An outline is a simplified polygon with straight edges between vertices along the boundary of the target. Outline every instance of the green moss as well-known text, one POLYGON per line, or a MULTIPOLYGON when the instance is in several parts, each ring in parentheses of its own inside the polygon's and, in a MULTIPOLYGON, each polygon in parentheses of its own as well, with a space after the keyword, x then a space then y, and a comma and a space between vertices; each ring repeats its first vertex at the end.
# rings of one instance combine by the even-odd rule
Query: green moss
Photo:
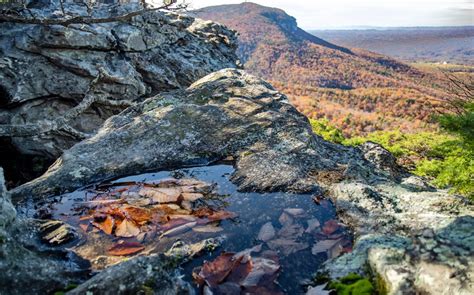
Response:
POLYGON ((341 278, 337 281, 332 281, 334 282, 329 283, 328 287, 336 291, 338 295, 368 295, 375 294, 375 289, 374 287, 368 278, 365 278, 357 274, 350 274, 345 277, 341 278))

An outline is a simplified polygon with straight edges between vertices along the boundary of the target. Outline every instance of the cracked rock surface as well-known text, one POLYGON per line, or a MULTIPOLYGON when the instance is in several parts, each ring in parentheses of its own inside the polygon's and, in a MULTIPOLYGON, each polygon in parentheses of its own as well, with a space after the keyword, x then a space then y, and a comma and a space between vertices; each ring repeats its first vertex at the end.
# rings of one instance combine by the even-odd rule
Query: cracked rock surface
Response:
MULTIPOLYGON (((129 21, 87 25, 73 24, 68 26, 56 25, 37 25, 10 23, 0 23, 0 132, 0 136, 8 137, 12 146, 24 155, 37 155, 54 160, 66 149, 95 132, 107 118, 155 93, 173 89, 185 88, 198 79, 219 69, 236 66, 237 58, 235 54, 236 41, 234 32, 218 24, 178 14, 155 11, 135 17, 129 21), (58 123, 53 122, 80 104, 88 92, 95 98, 94 102, 88 103, 80 113, 72 118, 58 123), (17 136, 5 125, 13 125, 15 131, 21 130, 23 135, 17 136), (25 132, 32 124, 37 124, 35 132, 25 132)), ((138 8, 136 3, 117 5, 99 5, 94 8, 92 16, 97 18, 123 14, 138 8)), ((59 6, 52 0, 50 5, 39 3, 30 11, 39 18, 49 17, 60 14, 59 6)), ((65 3, 65 11, 74 15, 87 15, 85 5, 65 3)))

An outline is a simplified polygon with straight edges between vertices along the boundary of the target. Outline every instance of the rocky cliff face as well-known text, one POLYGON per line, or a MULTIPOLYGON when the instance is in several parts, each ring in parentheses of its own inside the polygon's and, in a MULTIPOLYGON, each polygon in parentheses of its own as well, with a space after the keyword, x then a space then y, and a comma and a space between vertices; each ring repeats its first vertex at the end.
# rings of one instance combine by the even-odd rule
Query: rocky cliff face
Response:
MULTIPOLYGON (((184 88, 209 73, 227 67, 235 67, 236 57, 234 53, 236 45, 234 34, 223 26, 177 14, 155 11, 135 17, 129 21, 87 25, 80 24, 62 25, 38 25, 1 23, 0 50, 0 136, 9 138, 10 144, 22 154, 42 156, 51 159, 57 158, 62 152, 81 140, 93 134, 108 117, 154 93, 174 89, 184 88)), ((97 7, 92 11, 92 16, 98 18, 124 14, 139 7, 134 3, 125 5, 105 5, 97 7)), ((54 5, 37 5, 30 11, 39 18, 61 16, 59 6, 54 5)), ((65 7, 66 13, 74 15, 88 15, 85 5, 69 3, 65 7)))

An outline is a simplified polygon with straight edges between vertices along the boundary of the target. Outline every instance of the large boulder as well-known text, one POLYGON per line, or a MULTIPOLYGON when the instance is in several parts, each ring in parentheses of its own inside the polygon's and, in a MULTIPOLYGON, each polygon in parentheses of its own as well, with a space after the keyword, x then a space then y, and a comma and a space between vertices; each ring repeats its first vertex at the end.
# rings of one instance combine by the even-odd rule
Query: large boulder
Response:
POLYGON ((226 69, 209 75, 194 83, 188 89, 158 95, 138 104, 107 120, 94 136, 77 144, 66 152, 40 177, 11 191, 15 198, 31 197, 39 198, 77 188, 95 182, 124 175, 175 167, 206 164, 232 156, 237 158, 236 171, 232 178, 241 190, 266 191, 282 190, 304 192, 319 190, 311 171, 332 170, 352 159, 364 160, 351 149, 337 146, 326 142, 313 134, 307 119, 288 103, 286 96, 274 90, 271 85, 240 70, 226 69))
MULTIPOLYGON (((107 118, 148 96, 162 91, 185 88, 198 79, 219 69, 236 66, 236 39, 234 32, 218 24, 178 14, 160 11, 152 11, 121 22, 100 23, 96 24, 40 25, 0 22, 0 123, 0 138, 3 144, 8 144, 24 155, 35 155, 54 160, 66 149, 95 132, 107 118)), ((37 19, 63 17, 58 1, 33 1, 29 12, 22 10, 21 14, 28 18, 32 13, 37 19)), ((142 9, 138 3, 118 4, 97 4, 91 12, 94 19, 126 14, 133 10, 142 9)), ((63 5, 67 16, 87 16, 87 6, 69 1, 63 5)))

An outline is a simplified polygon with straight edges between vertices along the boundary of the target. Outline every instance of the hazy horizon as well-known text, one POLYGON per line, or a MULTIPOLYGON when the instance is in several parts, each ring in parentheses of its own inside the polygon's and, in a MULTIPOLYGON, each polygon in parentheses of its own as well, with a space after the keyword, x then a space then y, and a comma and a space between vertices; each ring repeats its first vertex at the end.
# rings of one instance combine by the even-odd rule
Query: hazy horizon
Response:
POLYGON ((410 27, 433 27, 456 26, 474 26, 474 0, 401 0, 395 1, 361 0, 356 2, 349 0, 342 0, 320 1, 308 3, 299 3, 288 0, 256 0, 252 1, 218 0, 190 0, 192 10, 208 6, 231 4, 236 4, 244 2, 251 2, 266 6, 280 8, 296 18, 300 27, 307 30, 338 29, 360 29, 410 27))

